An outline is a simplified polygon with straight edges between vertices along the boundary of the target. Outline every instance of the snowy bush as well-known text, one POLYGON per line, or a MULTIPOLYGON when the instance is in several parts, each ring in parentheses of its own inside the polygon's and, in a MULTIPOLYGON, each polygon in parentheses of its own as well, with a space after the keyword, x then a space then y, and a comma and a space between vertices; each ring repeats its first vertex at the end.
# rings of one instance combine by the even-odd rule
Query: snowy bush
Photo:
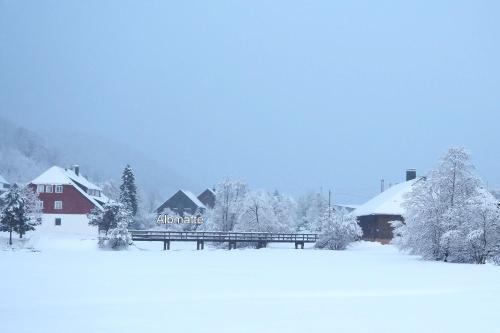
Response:
POLYGON ((331 208, 327 208, 321 220, 321 228, 322 232, 315 246, 317 248, 333 250, 344 250, 350 243, 360 239, 362 236, 362 231, 357 222, 355 217, 349 214, 345 210, 338 211, 331 208))
POLYGON ((474 168, 470 161, 469 154, 462 148, 453 148, 448 151, 438 168, 430 173, 426 179, 416 183, 406 199, 405 206, 407 210, 404 223, 394 223, 395 244, 401 249, 421 256, 426 259, 482 264, 498 255, 500 238, 500 212, 497 201, 490 193, 482 188, 481 182, 473 173, 474 168))
POLYGON ((108 246, 114 249, 123 249, 128 247, 132 243, 132 239, 131 235, 128 231, 127 226, 129 222, 125 219, 121 219, 117 224, 116 228, 111 229, 108 233, 107 238, 108 246))
POLYGON ((96 209, 89 215, 89 225, 98 226, 99 234, 99 238, 98 243, 99 247, 109 247, 113 249, 122 249, 127 247, 132 243, 132 239, 128 229, 129 224, 134 220, 132 214, 122 203, 111 202, 103 206, 103 211, 96 209))

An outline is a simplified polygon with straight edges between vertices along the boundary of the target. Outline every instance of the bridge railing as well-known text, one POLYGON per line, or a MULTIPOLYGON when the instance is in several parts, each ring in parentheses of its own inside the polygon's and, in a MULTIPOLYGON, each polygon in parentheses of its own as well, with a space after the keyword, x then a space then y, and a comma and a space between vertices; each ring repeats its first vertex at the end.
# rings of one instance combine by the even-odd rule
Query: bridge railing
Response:
POLYGON ((170 231, 148 230, 130 230, 133 240, 142 241, 154 240, 159 241, 196 241, 219 242, 291 242, 289 243, 298 242, 311 243, 316 242, 318 238, 318 234, 300 233, 280 233, 258 232, 229 232, 207 231, 170 231))

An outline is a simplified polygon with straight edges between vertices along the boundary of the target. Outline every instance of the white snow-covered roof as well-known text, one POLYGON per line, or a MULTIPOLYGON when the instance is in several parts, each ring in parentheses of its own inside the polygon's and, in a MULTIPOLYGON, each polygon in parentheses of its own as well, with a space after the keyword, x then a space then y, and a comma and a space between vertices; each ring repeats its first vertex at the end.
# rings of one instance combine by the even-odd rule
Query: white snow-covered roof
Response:
POLYGON ((69 178, 64 169, 57 166, 53 166, 36 178, 31 181, 32 184, 41 184, 62 185, 73 185, 70 178, 69 178))
POLYGON ((211 192, 211 193, 215 195, 215 191, 212 189, 210 188, 205 189, 211 192))
POLYGON ((9 184, 1 174, 0 177, 0 183, 7 184, 9 184))
POLYGON ((411 191, 414 184, 421 179, 416 179, 398 184, 391 187, 373 198, 353 211, 352 214, 355 216, 380 215, 405 215, 405 210, 402 206, 405 199, 404 196, 411 191))
POLYGON ((81 175, 76 175, 74 171, 70 169, 65 169, 57 166, 53 166, 45 172, 38 177, 31 181, 31 183, 36 184, 66 185, 72 184, 71 180, 80 184, 89 189, 101 190, 100 188, 90 182, 84 177, 81 175))
POLYGON ((192 192, 184 190, 179 190, 182 192, 194 203, 199 207, 201 208, 205 208, 206 209, 205 205, 195 196, 192 192))
POLYGON ((76 175, 73 170, 69 169, 65 169, 57 166, 53 166, 45 172, 30 182, 31 183, 36 185, 40 184, 57 185, 71 185, 75 187, 79 192, 89 200, 97 207, 102 208, 102 203, 106 203, 111 200, 103 194, 102 195, 102 190, 97 186, 88 181, 86 178, 80 175, 76 175), (78 185, 76 183, 80 184, 88 189, 97 190, 101 191, 101 196, 95 196, 88 193, 78 185))
POLYGON ((101 190, 100 187, 99 187, 94 184, 90 182, 84 177, 81 174, 77 175, 75 174, 74 170, 70 169, 64 169, 64 170, 68 176, 69 177, 74 181, 77 182, 85 187, 89 189, 101 190))

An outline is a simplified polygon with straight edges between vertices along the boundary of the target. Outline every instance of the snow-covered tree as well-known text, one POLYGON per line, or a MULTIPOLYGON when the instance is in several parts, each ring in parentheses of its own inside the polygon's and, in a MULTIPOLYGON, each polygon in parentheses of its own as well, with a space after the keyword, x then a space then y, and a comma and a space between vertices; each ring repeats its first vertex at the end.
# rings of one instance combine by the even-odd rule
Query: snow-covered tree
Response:
POLYGON ((223 231, 233 231, 239 218, 242 212, 242 208, 243 200, 247 194, 248 190, 247 184, 241 181, 236 181, 227 179, 216 185, 215 193, 217 193, 214 208, 212 214, 212 225, 214 230, 223 231))
POLYGON ((135 177, 130 165, 127 165, 124 170, 121 178, 123 183, 120 186, 120 193, 119 200, 125 207, 127 209, 132 213, 132 216, 136 216, 138 210, 138 206, 137 189, 135 182, 135 177))
POLYGON ((297 227, 297 231, 318 232, 321 230, 321 225, 319 222, 328 206, 328 201, 320 191, 315 193, 311 193, 304 197, 299 199, 298 203, 297 214, 298 225, 297 227))
POLYGON ((252 232, 284 232, 288 230, 287 226, 281 221, 279 219, 274 210, 273 203, 274 197, 267 192, 268 191, 260 190, 248 192, 243 201, 241 215, 240 215, 235 229, 239 231, 252 232))
POLYGON ((395 243, 402 249, 421 256, 426 259, 460 262, 474 262, 481 263, 485 261, 487 257, 492 255, 496 237, 495 231, 498 224, 498 209, 491 194, 483 189, 480 181, 473 173, 474 169, 467 151, 462 148, 451 148, 444 157, 436 170, 431 171, 426 179, 416 183, 408 195, 404 204, 406 208, 405 222, 394 222, 395 243))
POLYGON ((117 217, 116 226, 108 231, 107 238, 108 245, 113 249, 117 250, 127 248, 132 242, 132 237, 128 230, 128 226, 132 221, 132 214, 127 208, 122 206, 118 211, 117 217))
POLYGON ((111 202, 104 205, 103 210, 95 209, 89 215, 89 225, 97 226, 100 234, 99 243, 99 247, 105 247, 107 243, 111 248, 116 249, 128 246, 131 242, 131 237, 128 231, 128 226, 131 222, 133 218, 132 214, 123 204, 116 202, 111 202))
POLYGON ((455 236, 448 251, 449 261, 462 262, 471 262, 479 264, 484 264, 488 260, 500 254, 500 209, 495 199, 487 191, 481 191, 478 196, 470 200, 465 206, 452 210, 453 228, 449 233, 453 233, 455 236))
POLYGON ((36 226, 40 224, 40 215, 41 211, 38 198, 34 192, 28 187, 21 188, 14 183, 9 190, 6 196, 4 205, 0 213, 0 231, 4 231, 9 232, 9 244, 12 245, 12 233, 15 232, 19 234, 20 238, 27 232, 34 230, 36 226))
POLYGON ((119 217, 119 212, 123 209, 123 205, 119 203, 115 202, 110 202, 104 205, 103 210, 96 208, 94 208, 89 216, 89 225, 93 226, 97 226, 99 233, 104 233, 106 236, 110 230, 116 228, 119 217))
POLYGON ((345 210, 336 210, 330 207, 327 207, 320 221, 321 227, 321 233, 315 247, 323 249, 336 250, 345 250, 349 244, 361 238, 362 236, 362 231, 357 222, 355 217, 350 214, 345 210))
POLYGON ((294 231, 297 227, 297 204, 293 198, 283 194, 275 190, 271 197, 271 204, 273 208, 276 217, 280 224, 284 226, 284 229, 288 232, 294 231))

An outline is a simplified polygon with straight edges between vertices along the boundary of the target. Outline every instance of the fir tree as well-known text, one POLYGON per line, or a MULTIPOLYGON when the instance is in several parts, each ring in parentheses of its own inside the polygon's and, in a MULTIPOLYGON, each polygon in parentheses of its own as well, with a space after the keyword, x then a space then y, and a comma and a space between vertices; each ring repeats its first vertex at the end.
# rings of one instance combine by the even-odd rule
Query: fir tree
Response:
POLYGON ((89 225, 98 227, 98 231, 102 232, 106 235, 108 234, 109 230, 115 228, 117 224, 118 216, 121 205, 120 203, 111 202, 103 206, 103 210, 97 209, 99 208, 94 208, 89 216, 89 225))
POLYGON ((120 195, 119 199, 122 204, 130 211, 134 218, 137 214, 138 209, 137 188, 135 182, 135 177, 131 168, 130 165, 127 165, 124 170, 122 176, 122 183, 120 186, 120 195))
POLYGON ((132 239, 131 235, 128 231, 128 226, 132 221, 132 216, 130 211, 123 206, 120 206, 118 212, 116 222, 116 227, 110 230, 109 230, 107 239, 108 241, 108 245, 113 249, 117 250, 126 248, 132 243, 132 239))
POLYGON ((28 188, 19 188, 15 183, 10 189, 6 197, 5 204, 0 214, 0 231, 9 232, 9 245, 12 245, 12 233, 15 232, 19 234, 20 238, 28 231, 35 230, 36 225, 41 224, 38 220, 40 211, 39 205, 37 204, 38 200, 35 193, 28 188))
POLYGON ((131 212, 121 203, 112 202, 105 205, 102 210, 94 209, 89 217, 89 225, 96 226, 98 227, 100 233, 105 235, 99 237, 99 247, 105 247, 107 243, 112 249, 119 249, 128 246, 131 242, 131 237, 128 231, 128 225, 132 222, 133 218, 131 212))

